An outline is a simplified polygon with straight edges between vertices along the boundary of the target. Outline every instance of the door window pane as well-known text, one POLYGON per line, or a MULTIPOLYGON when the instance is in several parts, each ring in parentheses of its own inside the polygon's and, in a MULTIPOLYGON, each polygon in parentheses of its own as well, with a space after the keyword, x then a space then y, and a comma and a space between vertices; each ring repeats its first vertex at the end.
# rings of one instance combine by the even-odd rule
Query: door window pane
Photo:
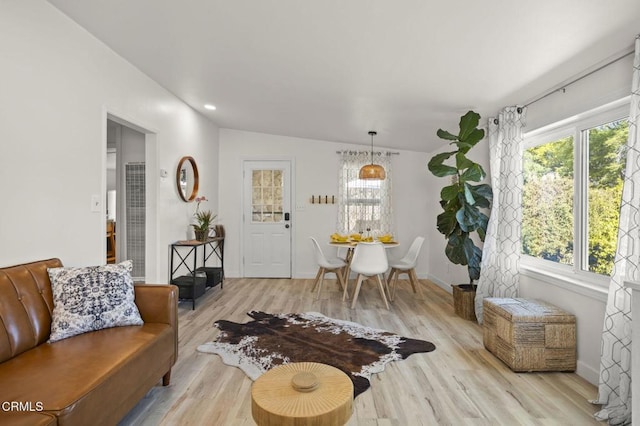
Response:
POLYGON ((252 184, 253 188, 260 188, 262 183, 262 171, 260 170, 253 170, 252 173, 252 184))
POLYGON ((283 184, 283 171, 281 170, 274 170, 273 173, 273 177, 274 181, 273 183, 274 187, 281 187, 283 184))
POLYGON ((252 175, 252 222, 283 222, 283 213, 283 170, 277 169, 275 170, 268 169, 264 170, 253 170, 252 175))

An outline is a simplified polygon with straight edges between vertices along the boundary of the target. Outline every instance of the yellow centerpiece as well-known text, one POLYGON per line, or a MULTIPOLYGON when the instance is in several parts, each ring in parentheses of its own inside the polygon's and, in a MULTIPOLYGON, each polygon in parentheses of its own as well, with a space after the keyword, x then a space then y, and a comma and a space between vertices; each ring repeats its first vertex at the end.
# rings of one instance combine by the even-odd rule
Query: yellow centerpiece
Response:
POLYGON ((342 235, 338 233, 335 233, 330 236, 332 242, 334 242, 345 243, 349 241, 349 236, 345 235, 342 235))
POLYGON ((389 234, 385 234, 385 235, 378 236, 378 240, 383 243, 388 243, 393 242, 393 235, 389 234))

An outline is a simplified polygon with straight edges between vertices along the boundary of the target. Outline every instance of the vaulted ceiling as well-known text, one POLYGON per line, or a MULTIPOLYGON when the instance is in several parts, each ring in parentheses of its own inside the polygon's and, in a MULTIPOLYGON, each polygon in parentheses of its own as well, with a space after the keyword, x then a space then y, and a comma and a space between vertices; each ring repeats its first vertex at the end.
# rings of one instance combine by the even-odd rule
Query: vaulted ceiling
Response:
POLYGON ((396 0, 181 0, 48 0, 54 5, 132 64, 221 127, 330 141, 369 144, 368 130, 377 130, 376 146, 430 152, 441 143, 434 134, 438 127, 455 130, 458 117, 471 108, 488 118, 504 106, 525 103, 553 87, 627 49, 640 29, 640 0, 542 0, 527 2, 508 0, 396 0), (216 111, 204 110, 205 103, 215 104, 216 111))

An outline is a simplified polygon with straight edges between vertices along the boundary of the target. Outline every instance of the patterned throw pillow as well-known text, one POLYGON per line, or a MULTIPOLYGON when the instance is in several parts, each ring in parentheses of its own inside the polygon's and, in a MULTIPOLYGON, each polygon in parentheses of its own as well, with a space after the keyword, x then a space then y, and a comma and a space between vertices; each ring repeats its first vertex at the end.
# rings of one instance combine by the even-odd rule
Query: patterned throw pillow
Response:
POLYGON ((143 321, 134 300, 135 295, 131 273, 133 264, 128 260, 117 264, 79 268, 49 268, 48 272, 52 286, 54 306, 49 343, 83 333, 117 326, 142 325, 143 321))

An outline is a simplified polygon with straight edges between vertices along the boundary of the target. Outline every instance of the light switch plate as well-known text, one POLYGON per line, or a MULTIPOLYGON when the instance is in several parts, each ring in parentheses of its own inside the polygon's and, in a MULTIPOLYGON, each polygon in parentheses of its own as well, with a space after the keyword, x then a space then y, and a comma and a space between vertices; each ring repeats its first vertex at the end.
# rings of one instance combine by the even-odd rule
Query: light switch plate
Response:
POLYGON ((91 196, 91 211, 94 212, 100 212, 101 210, 101 205, 100 196, 96 194, 95 194, 91 196))

